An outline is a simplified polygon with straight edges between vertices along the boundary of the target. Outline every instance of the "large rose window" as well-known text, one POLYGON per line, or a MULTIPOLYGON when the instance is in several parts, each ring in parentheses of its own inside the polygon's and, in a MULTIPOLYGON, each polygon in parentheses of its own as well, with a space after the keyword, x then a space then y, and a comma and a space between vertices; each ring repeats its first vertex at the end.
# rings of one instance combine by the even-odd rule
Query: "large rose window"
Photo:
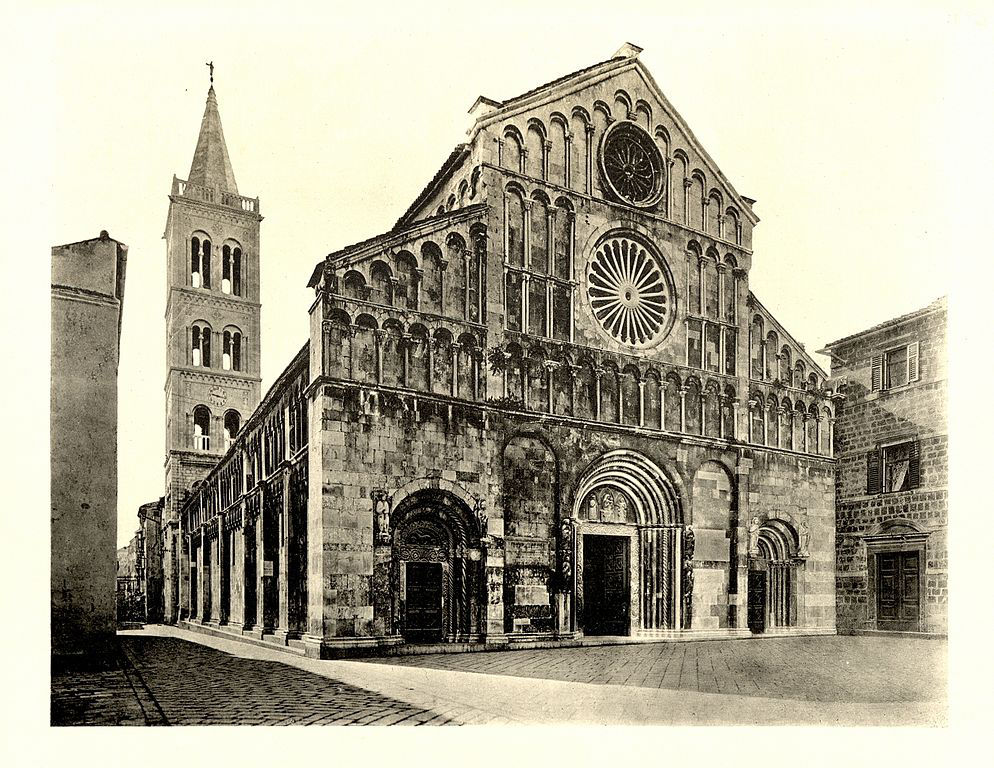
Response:
POLYGON ((593 314, 607 333, 623 344, 639 347, 647 347, 658 341, 669 328, 672 311, 672 284, 662 264, 642 243, 623 235, 609 236, 597 246, 588 267, 588 296, 593 314))
POLYGON ((607 129, 603 138, 600 155, 601 171, 610 189, 617 198, 629 204, 640 207, 651 207, 661 198, 664 174, 663 159, 651 136, 636 124, 629 122, 616 122, 607 129))

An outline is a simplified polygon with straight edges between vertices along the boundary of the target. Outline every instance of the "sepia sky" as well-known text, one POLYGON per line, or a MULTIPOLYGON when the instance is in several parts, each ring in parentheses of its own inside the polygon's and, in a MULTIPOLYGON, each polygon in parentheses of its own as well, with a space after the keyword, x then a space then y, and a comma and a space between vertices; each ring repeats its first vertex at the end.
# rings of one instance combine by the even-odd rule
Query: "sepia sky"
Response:
POLYGON ((627 40, 645 49, 640 58, 737 191, 758 201, 751 289, 808 350, 924 305, 949 291, 946 278, 955 229, 957 139, 972 75, 990 87, 959 55, 973 40, 969 20, 933 5, 834 3, 801 11, 785 4, 547 3, 460 4, 347 12, 332 5, 286 7, 279 14, 247 2, 214 10, 201 3, 172 3, 169 10, 112 4, 62 8, 49 18, 44 69, 51 137, 47 247, 97 236, 102 228, 129 246, 120 368, 118 541, 123 545, 135 533, 137 506, 163 494, 165 345, 165 224, 171 177, 188 175, 208 87, 207 60, 215 62, 215 87, 231 160, 241 195, 261 197, 262 371, 264 392, 307 338, 308 280, 313 265, 330 251, 389 229, 469 128, 468 109, 479 94, 502 100, 606 58, 627 40))

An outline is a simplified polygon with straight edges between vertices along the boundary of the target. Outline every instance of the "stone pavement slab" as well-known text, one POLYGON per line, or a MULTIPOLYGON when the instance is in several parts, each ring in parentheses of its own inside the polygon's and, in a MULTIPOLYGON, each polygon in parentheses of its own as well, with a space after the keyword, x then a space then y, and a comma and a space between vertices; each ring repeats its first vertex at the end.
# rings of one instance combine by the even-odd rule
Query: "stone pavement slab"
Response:
MULTIPOLYGON (((898 638, 772 638, 755 640, 499 652, 350 661, 320 661, 169 627, 149 627, 136 637, 184 639, 246 661, 264 661, 311 673, 350 690, 362 690, 371 702, 377 695, 433 715, 426 718, 416 715, 398 721, 485 723, 535 724, 806 724, 829 725, 943 725, 946 721, 944 673, 945 642, 898 638), (904 675, 889 678, 896 666, 914 667, 904 675), (912 680, 925 672, 925 685, 916 687, 912 680)), ((260 682, 248 664, 246 677, 231 681, 226 695, 238 699, 245 683, 260 682)), ((338 722, 359 722, 360 716, 342 716, 338 722)), ((353 705, 363 705, 362 695, 354 694, 353 705)), ((235 676, 240 666, 232 662, 228 667, 235 676)))

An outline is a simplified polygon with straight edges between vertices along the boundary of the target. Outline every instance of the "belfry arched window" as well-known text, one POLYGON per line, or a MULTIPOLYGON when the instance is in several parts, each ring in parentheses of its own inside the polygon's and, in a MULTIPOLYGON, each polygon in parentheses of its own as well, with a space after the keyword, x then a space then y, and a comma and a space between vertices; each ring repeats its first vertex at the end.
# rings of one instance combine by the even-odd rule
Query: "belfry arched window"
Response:
POLYGON ((241 342, 242 338, 241 333, 236 329, 230 328, 223 331, 222 368, 225 370, 231 370, 238 371, 242 370, 241 359, 241 342))
POLYGON ((195 450, 206 451, 210 451, 210 429, 211 415, 210 411, 206 406, 198 405, 193 409, 193 446, 195 450))
POLYGON ((241 295, 241 261, 242 253, 239 247, 226 244, 222 250, 222 276, 221 289, 223 293, 237 295, 241 295))
POLYGON ((211 243, 209 239, 195 236, 191 240, 191 285, 195 288, 204 288, 209 289, 211 285, 210 274, 211 243))
POLYGON ((225 449, 229 449, 236 437, 240 428, 240 416, 237 411, 230 410, 225 413, 224 420, 224 425, 225 449))
POLYGON ((209 325, 201 323, 193 324, 192 331, 192 363, 194 367, 211 367, 211 329, 209 325))

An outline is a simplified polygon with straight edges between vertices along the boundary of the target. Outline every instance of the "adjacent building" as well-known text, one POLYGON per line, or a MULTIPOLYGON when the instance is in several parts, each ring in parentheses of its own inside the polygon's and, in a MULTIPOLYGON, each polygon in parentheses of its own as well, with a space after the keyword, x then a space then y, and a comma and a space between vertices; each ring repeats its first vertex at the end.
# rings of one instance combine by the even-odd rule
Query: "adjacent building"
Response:
POLYGON ((52 247, 51 432, 51 650, 54 657, 108 652, 114 639, 116 616, 115 606, 117 514, 117 424, 119 343, 124 293, 127 247, 102 231, 98 238, 52 247))
POLYGON ((834 410, 821 368, 750 290, 755 201, 737 192, 660 89, 629 43, 610 58, 504 101, 480 97, 470 109, 473 126, 391 230, 327 255, 312 270, 309 339, 259 402, 258 200, 238 196, 212 89, 189 181, 174 180, 167 234, 169 259, 165 617, 193 627, 269 641, 315 656, 386 651, 402 644, 517 646, 605 635, 654 639, 834 632, 836 627, 834 410))
POLYGON ((947 302, 943 298, 920 310, 828 344, 823 352, 830 355, 833 387, 842 395, 836 417, 837 495, 837 583, 839 632, 900 631, 945 635, 947 631, 947 591, 948 459, 946 338, 947 302))

